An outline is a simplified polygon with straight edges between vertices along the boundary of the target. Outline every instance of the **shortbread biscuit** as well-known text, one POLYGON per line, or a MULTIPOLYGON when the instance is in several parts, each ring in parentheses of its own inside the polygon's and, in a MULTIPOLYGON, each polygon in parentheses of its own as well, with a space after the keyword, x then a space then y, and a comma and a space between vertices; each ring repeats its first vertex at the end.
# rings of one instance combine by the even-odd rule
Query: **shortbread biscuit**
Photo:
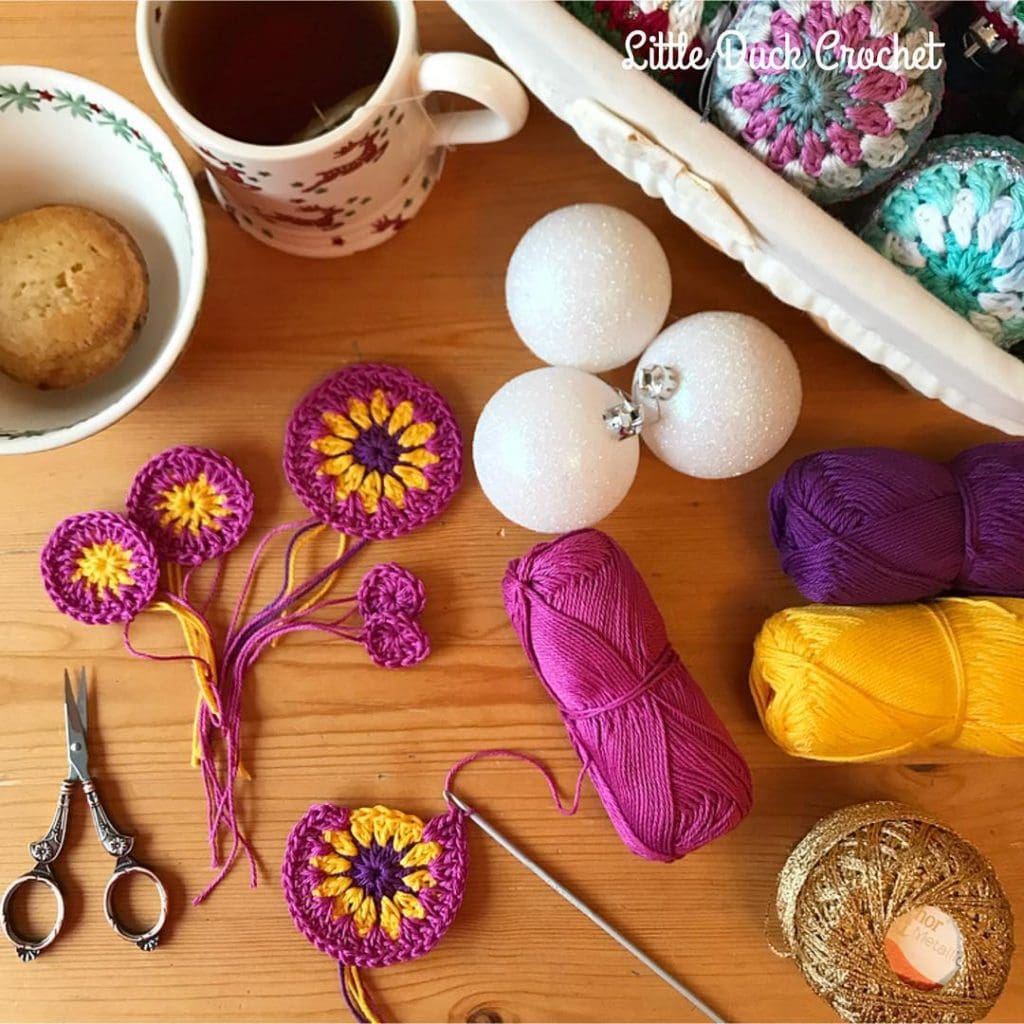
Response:
POLYGON ((85 207, 54 204, 33 209, 0 223, 0 370, 15 379, 42 388, 65 388, 87 382, 117 364, 137 335, 148 312, 148 277, 144 260, 132 236, 115 221, 85 207))

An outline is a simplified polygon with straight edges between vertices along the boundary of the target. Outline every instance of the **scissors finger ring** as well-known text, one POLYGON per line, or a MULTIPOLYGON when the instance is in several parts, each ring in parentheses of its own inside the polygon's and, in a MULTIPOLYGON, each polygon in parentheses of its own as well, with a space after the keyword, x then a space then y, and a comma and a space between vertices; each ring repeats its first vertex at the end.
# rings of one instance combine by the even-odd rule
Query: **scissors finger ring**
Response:
POLYGON ((108 922, 117 934, 146 951, 154 949, 158 944, 160 932, 166 922, 168 911, 168 897, 164 885, 155 873, 129 856, 119 861, 106 885, 104 895, 104 914, 108 922), (118 883, 132 874, 141 875, 151 880, 157 891, 160 907, 156 922, 149 928, 141 932, 136 932, 124 926, 118 918, 114 905, 113 895, 118 883))
POLYGON ((0 927, 9 941, 15 946, 18 957, 23 961, 27 962, 35 959, 41 951, 50 945, 58 935, 63 924, 65 908, 62 892, 44 864, 16 878, 6 889, 0 902, 0 927), (19 933, 12 920, 11 908, 16 893, 27 886, 40 884, 52 891, 56 904, 56 918, 52 928, 45 936, 39 939, 31 939, 19 933))

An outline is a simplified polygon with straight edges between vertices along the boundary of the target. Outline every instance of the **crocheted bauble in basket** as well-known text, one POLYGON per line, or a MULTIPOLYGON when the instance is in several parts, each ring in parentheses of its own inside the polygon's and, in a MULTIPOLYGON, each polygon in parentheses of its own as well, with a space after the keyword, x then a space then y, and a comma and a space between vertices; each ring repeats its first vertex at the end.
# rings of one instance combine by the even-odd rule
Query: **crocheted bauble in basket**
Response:
POLYGON ((1000 347, 1024 356, 1024 272, 1024 145, 1010 138, 976 135, 951 136, 929 143, 919 157, 879 199, 861 232, 865 241, 911 276, 1000 347))
POLYGON ((929 135, 940 107, 945 67, 942 52, 934 23, 913 3, 902 0, 876 0, 853 4, 839 0, 761 0, 744 5, 721 40, 710 92, 710 114, 714 122, 761 160, 821 205, 859 197, 884 183, 911 159, 929 135))

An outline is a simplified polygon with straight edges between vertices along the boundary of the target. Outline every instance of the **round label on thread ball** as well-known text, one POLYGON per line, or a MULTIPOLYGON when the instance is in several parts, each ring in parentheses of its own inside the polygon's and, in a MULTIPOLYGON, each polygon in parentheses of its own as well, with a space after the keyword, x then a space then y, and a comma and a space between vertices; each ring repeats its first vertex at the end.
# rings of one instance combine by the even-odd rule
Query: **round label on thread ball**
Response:
POLYGON ((884 940, 885 955, 890 967, 902 980, 919 989, 930 990, 940 988, 949 982, 961 965, 963 953, 963 940, 960 930, 950 915, 936 906, 924 905, 912 909, 899 916, 890 926, 884 940))

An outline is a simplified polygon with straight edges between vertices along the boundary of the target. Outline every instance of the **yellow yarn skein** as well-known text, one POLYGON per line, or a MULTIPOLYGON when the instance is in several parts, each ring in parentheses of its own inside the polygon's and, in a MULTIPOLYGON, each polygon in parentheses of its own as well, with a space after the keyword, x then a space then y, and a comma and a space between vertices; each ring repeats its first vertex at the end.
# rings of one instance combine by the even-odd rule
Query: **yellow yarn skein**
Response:
POLYGON ((875 760, 940 745, 1004 756, 1024 756, 1024 598, 946 598, 926 603, 891 606, 810 606, 783 610, 767 620, 756 639, 749 683, 763 726, 774 741, 789 754, 824 761, 849 762, 875 760))

